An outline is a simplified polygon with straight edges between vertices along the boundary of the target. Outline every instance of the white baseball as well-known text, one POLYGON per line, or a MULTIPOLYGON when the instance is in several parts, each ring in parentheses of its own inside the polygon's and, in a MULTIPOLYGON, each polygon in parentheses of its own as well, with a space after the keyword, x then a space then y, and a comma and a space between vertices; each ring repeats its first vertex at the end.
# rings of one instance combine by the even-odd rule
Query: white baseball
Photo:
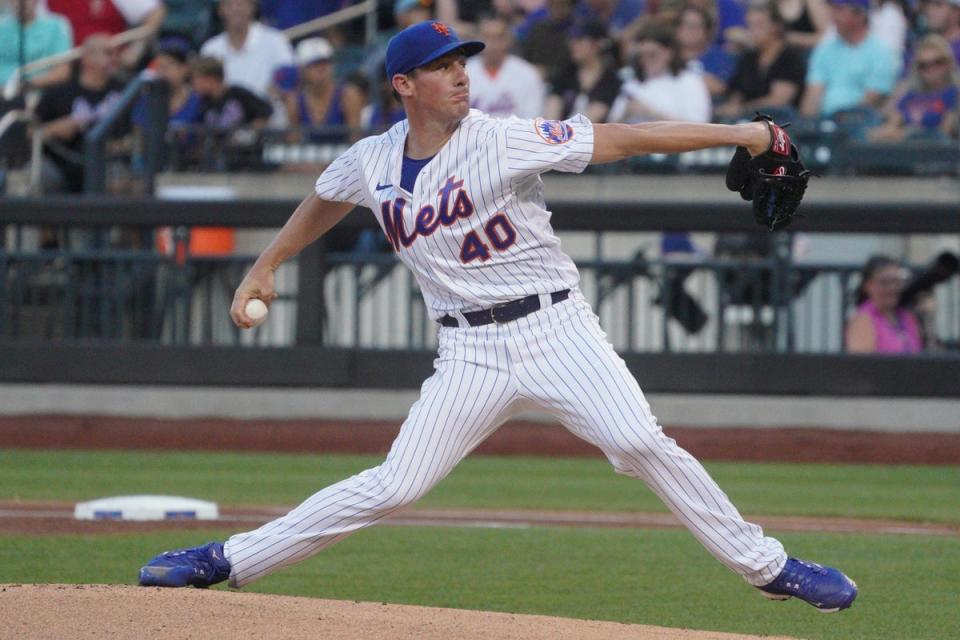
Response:
POLYGON ((257 298, 252 298, 247 302, 244 310, 247 317, 254 321, 258 321, 264 318, 268 312, 268 308, 264 302, 257 298))

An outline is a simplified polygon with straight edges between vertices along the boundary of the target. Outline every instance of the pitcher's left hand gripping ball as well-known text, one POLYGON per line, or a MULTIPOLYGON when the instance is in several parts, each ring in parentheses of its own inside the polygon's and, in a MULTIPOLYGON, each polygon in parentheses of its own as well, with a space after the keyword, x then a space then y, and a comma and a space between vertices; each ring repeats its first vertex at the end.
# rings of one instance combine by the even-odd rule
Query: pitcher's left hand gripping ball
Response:
POLYGON ((763 121, 769 126, 771 137, 770 146, 765 152, 751 158, 746 148, 739 145, 727 169, 726 184, 728 189, 739 192, 744 200, 752 201, 754 216, 757 223, 771 231, 784 228, 791 223, 802 200, 811 174, 800 158, 798 150, 783 128, 774 123, 768 115, 758 114, 754 121, 763 121))

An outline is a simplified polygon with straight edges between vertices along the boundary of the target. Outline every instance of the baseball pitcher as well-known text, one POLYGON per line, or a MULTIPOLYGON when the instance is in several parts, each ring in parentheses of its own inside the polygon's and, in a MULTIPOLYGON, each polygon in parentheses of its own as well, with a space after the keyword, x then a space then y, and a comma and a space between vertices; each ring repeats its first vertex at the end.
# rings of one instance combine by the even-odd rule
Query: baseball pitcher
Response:
POLYGON ((335 159, 238 287, 230 314, 237 325, 248 329, 256 322, 244 312, 249 299, 273 300, 276 268, 323 235, 358 204, 371 209, 398 257, 414 272, 432 319, 440 325, 435 373, 426 381, 384 463, 319 491, 283 517, 224 541, 158 555, 139 571, 140 585, 205 586, 226 580, 238 588, 322 551, 350 534, 375 523, 422 497, 506 419, 534 406, 549 413, 570 431, 600 448, 618 472, 644 481, 713 556, 771 599, 799 598, 826 612, 848 608, 857 596, 857 585, 838 570, 788 557, 782 545, 742 516, 697 460, 663 433, 637 382, 612 348, 578 286, 579 273, 552 230, 540 175, 547 171, 581 172, 591 163, 607 163, 646 153, 674 153, 730 144, 739 146, 727 177, 728 186, 753 203, 758 222, 768 229, 783 228, 799 204, 808 175, 784 130, 766 118, 740 125, 676 123, 594 124, 581 115, 565 121, 493 119, 471 108, 465 60, 485 47, 481 42, 460 40, 448 26, 431 20, 405 29, 389 42, 386 59, 387 73, 408 117, 384 134, 363 139, 335 159))

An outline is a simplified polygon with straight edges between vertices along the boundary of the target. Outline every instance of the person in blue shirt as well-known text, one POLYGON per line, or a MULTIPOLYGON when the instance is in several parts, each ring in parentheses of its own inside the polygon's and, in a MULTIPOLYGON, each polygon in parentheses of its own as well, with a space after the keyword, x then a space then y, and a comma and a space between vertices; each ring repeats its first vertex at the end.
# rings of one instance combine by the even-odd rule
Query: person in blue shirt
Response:
POLYGON ((681 59, 685 62, 690 70, 700 73, 712 97, 717 98, 723 94, 734 69, 734 57, 715 42, 716 16, 700 5, 688 4, 682 8, 676 19, 674 33, 681 59))
MULTIPOLYGON (((23 64, 70 50, 73 43, 72 29, 69 22, 62 16, 48 12, 40 14, 37 10, 38 0, 21 0, 20 4, 16 4, 18 11, 12 11, 6 15, 0 14, 0 89, 15 75, 20 79, 17 70, 23 64), (21 33, 23 34, 22 61, 20 43, 21 33)), ((23 79, 29 87, 39 89, 67 81, 70 74, 70 65, 61 64, 29 75, 23 79)))
POLYGON ((879 108, 893 89, 900 69, 899 57, 883 41, 870 32, 868 19, 870 0, 831 0, 832 19, 836 29, 836 36, 827 38, 814 48, 809 64, 806 81, 807 87, 801 103, 801 114, 808 117, 831 116, 844 111, 860 111, 866 113, 879 108))
POLYGON ((911 72, 885 110, 885 123, 868 134, 872 141, 894 142, 907 138, 948 139, 957 127, 958 113, 957 108, 960 101, 960 83, 957 76, 957 63, 953 57, 950 45, 942 36, 933 34, 925 37, 917 45, 911 67, 911 72))
POLYGON ((393 93, 391 85, 385 81, 381 81, 378 94, 380 99, 372 102, 372 107, 369 111, 369 117, 364 119, 364 128, 368 133, 379 134, 406 118, 406 114, 402 104, 393 93))
POLYGON ((290 127, 305 131, 305 137, 314 141, 351 137, 347 129, 358 130, 361 125, 362 112, 366 104, 366 95, 355 82, 336 82, 333 58, 335 50, 326 39, 318 37, 301 41, 296 48, 298 82, 292 90, 284 92, 284 102, 290 127))
MULTIPOLYGON (((197 151, 198 143, 195 127, 201 122, 202 102, 200 96, 194 91, 190 82, 190 64, 195 53, 190 42, 185 38, 178 36, 167 36, 157 44, 155 56, 148 66, 149 71, 167 82, 170 91, 168 107, 170 112, 167 120, 168 142, 170 149, 180 157, 189 157, 197 151)), ((135 104, 131 116, 132 125, 139 128, 149 127, 146 95, 135 104)))
MULTIPOLYGON (((170 36, 158 42, 156 54, 149 67, 151 71, 168 83, 170 90, 169 113, 169 123, 172 127, 199 123, 201 101, 189 82, 190 72, 190 61, 194 53, 190 43, 186 39, 176 36, 170 36)), ((146 124, 145 102, 141 100, 135 107, 133 113, 133 123, 142 126, 146 124)))

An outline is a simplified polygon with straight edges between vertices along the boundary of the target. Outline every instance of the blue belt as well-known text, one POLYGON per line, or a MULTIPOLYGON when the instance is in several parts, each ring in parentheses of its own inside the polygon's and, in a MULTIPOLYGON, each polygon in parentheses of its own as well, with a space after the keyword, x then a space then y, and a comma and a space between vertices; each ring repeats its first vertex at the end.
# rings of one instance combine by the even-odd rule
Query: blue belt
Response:
MULTIPOLYGON (((501 324, 516 320, 540 309, 540 297, 537 293, 529 296, 500 304, 490 308, 471 312, 466 312, 462 314, 470 326, 480 326, 495 323, 501 324)), ((552 305, 568 299, 570 293, 568 289, 550 293, 552 305)), ((446 314, 437 321, 444 327, 459 327, 460 323, 456 318, 446 314)))

